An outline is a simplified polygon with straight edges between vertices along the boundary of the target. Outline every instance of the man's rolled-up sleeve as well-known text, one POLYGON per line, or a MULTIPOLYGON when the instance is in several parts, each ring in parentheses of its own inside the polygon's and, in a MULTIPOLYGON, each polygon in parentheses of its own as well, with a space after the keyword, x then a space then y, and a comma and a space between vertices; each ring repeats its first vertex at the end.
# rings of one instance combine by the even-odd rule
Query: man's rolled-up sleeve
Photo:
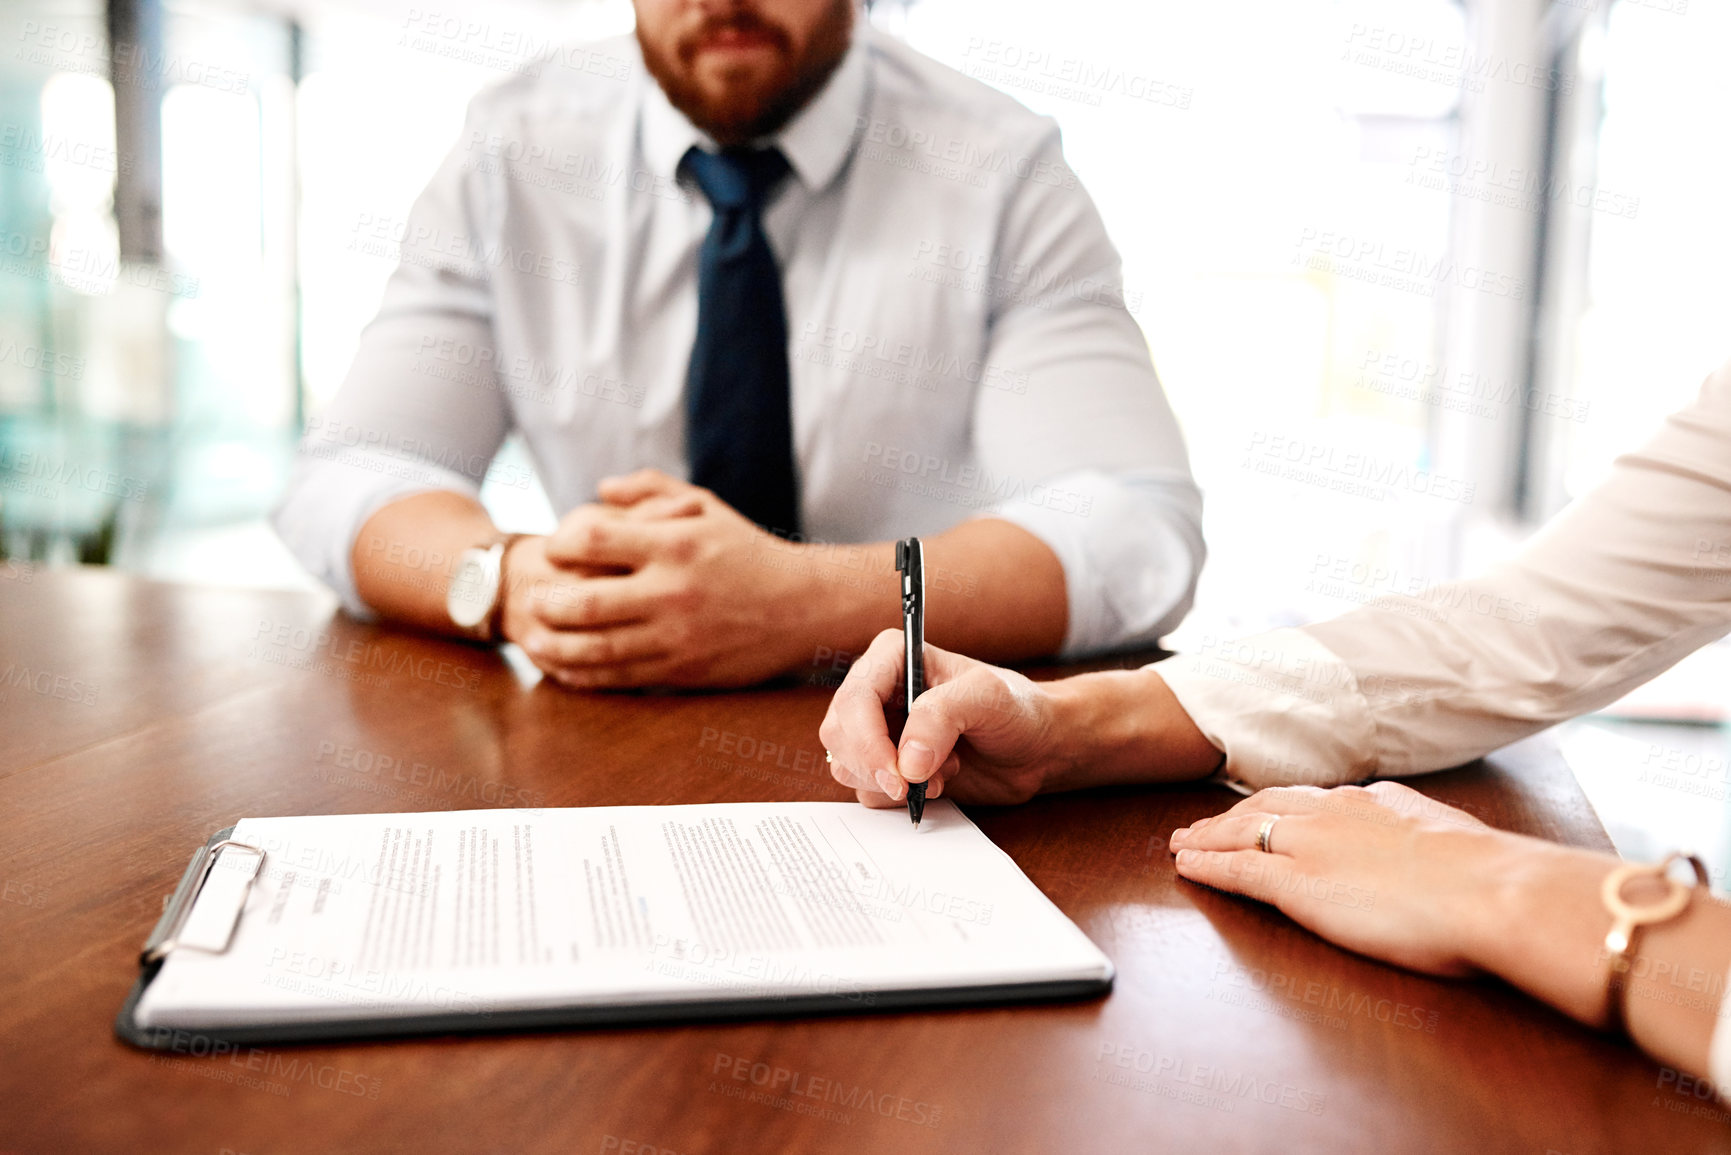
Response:
POLYGON ((1066 656, 1151 643, 1177 625, 1189 608, 1205 552, 1201 529, 1201 497, 1190 472, 1184 441, 1151 363, 1147 342, 1132 314, 1142 306, 1139 297, 1125 294, 1119 259, 1094 204, 1064 161, 1058 131, 1048 120, 1031 147, 1007 206, 992 272, 993 307, 985 370, 992 382, 978 391, 975 416, 976 452, 982 466, 1002 487, 1006 499, 979 514, 1017 523, 1051 548, 1064 569, 1069 617, 1063 652, 1066 656))
POLYGON ((498 250, 482 178, 467 168, 461 146, 447 158, 404 221, 367 220, 356 226, 353 248, 361 252, 387 251, 394 242, 401 248, 377 316, 364 331, 348 376, 328 408, 308 424, 286 492, 272 517, 277 532, 305 567, 336 591, 351 614, 371 614, 355 589, 351 560, 354 539, 368 518, 389 503, 418 492, 449 490, 476 495, 511 420, 496 378, 490 283, 485 253, 498 250))

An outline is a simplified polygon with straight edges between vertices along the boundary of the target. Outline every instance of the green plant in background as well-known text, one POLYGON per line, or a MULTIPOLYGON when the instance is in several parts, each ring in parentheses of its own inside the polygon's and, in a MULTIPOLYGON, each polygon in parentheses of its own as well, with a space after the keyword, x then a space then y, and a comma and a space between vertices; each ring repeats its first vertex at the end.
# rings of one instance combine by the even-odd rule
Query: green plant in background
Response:
POLYGON ((85 530, 56 530, 40 524, 12 525, 8 523, 5 504, 0 500, 0 562, 11 560, 38 562, 58 561, 56 543, 65 542, 70 559, 84 565, 112 565, 120 517, 119 502, 110 507, 93 528, 85 530))

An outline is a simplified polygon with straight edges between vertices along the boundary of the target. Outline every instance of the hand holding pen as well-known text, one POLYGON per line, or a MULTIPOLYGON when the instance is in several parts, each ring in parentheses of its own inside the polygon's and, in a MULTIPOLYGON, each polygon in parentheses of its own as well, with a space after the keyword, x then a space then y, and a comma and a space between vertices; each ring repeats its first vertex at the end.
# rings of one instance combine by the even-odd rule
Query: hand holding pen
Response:
POLYGON ((1035 683, 1021 675, 927 644, 924 648, 924 692, 915 700, 897 743, 891 736, 891 714, 905 705, 905 630, 885 629, 855 662, 831 703, 819 733, 831 756, 830 770, 837 781, 855 790, 861 803, 874 808, 902 807, 913 783, 926 785, 928 799, 946 795, 960 802, 999 805, 1021 803, 1067 778, 1078 744, 1052 683, 1035 683), (1069 746, 1061 749, 1055 737, 1070 732, 1069 746))
POLYGON ((903 627, 882 632, 855 662, 831 703, 820 730, 835 780, 855 790, 861 803, 881 809, 906 803, 916 825, 925 799, 947 794, 967 803, 1008 804, 1027 800, 1042 789, 1054 787, 1069 768, 1071 750, 1054 750, 1053 735, 1059 732, 1063 698, 1018 673, 992 666, 924 643, 924 556, 918 538, 897 542, 897 567, 902 576, 903 627), (907 712, 899 744, 891 738, 887 712, 893 700, 907 712))

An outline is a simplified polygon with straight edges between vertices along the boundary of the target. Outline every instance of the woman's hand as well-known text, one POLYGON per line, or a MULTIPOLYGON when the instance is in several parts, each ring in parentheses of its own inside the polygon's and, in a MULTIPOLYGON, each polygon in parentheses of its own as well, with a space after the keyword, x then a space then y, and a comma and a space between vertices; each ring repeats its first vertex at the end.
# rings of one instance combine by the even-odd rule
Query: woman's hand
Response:
POLYGON ((1162 678, 1151 668, 1090 673, 1044 683, 926 644, 927 689, 917 699, 898 744, 891 739, 885 706, 900 706, 904 645, 901 631, 886 629, 854 664, 831 704, 819 733, 832 758, 832 774, 869 806, 888 807, 905 798, 907 782, 928 782, 928 798, 947 793, 959 801, 992 805, 1021 803, 1037 793, 1123 783, 1188 780, 1207 776, 1220 766, 1223 756, 1197 728, 1162 678))
POLYGON ((901 678, 905 648, 901 630, 884 630, 854 663, 834 698, 818 733, 831 757, 831 772, 840 783, 855 789, 862 804, 887 808, 905 799, 907 782, 927 782, 929 799, 948 792, 961 801, 994 804, 1021 803, 1037 793, 1055 761, 1058 738, 1052 694, 1026 677, 929 645, 925 647, 926 690, 918 697, 902 731, 899 748, 890 738, 886 707, 903 693, 901 678))
POLYGON ((1521 837, 1491 829, 1467 813, 1444 805, 1396 782, 1380 781, 1368 787, 1285 787, 1262 790, 1225 812, 1173 833, 1170 844, 1180 876, 1273 904, 1297 922, 1330 941, 1370 956, 1426 973, 1457 976, 1476 972, 1475 941, 1493 906, 1496 881, 1510 869, 1510 856, 1531 852, 1521 837), (1270 816, 1280 816, 1269 833, 1267 853, 1256 848, 1259 831, 1270 816))

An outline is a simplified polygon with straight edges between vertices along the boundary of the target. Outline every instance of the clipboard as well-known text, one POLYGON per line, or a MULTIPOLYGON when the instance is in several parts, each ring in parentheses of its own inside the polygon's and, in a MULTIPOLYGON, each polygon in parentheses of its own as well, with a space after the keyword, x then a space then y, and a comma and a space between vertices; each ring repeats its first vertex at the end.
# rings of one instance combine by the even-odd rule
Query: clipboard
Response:
POLYGON ((140 973, 114 1021, 115 1036, 139 1049, 183 1053, 198 1057, 227 1053, 239 1046, 316 1043, 413 1036, 524 1032, 592 1027, 677 1025, 700 1022, 868 1013, 1088 1000, 1110 994, 1115 976, 1110 967, 1103 978, 871 991, 864 1006, 858 997, 839 993, 741 996, 734 998, 602 1005, 590 1004, 490 1011, 464 1011, 270 1023, 216 1028, 145 1026, 137 1021, 137 1006, 169 955, 176 950, 203 949, 177 940, 224 850, 258 856, 227 924, 224 950, 244 914, 245 900, 268 852, 233 840, 234 825, 218 830, 195 853, 140 953, 140 973))

